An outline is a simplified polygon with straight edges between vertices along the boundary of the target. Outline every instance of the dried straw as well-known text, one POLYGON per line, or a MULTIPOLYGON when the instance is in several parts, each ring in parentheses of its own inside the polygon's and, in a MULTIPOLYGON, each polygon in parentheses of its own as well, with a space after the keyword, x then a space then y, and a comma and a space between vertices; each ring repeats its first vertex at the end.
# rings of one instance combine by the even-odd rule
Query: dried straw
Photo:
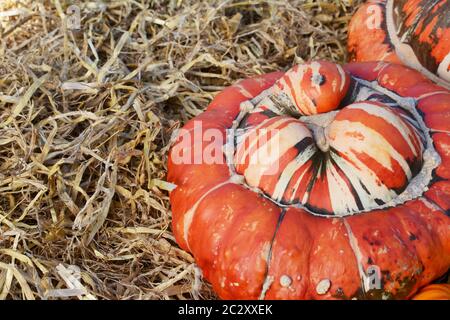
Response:
POLYGON ((325 58, 337 61, 345 61, 346 26, 359 1, 205 1, 183 0, 158 1, 142 0, 92 1, 2 0, 0 4, 0 299, 159 299, 214 298, 214 294, 207 283, 203 282, 191 256, 177 247, 170 227, 171 215, 167 192, 174 187, 165 181, 168 145, 172 131, 203 110, 218 92, 238 79, 276 70, 289 68, 292 64, 315 58, 325 58), (81 8, 81 30, 69 29, 67 8, 74 3, 81 8))

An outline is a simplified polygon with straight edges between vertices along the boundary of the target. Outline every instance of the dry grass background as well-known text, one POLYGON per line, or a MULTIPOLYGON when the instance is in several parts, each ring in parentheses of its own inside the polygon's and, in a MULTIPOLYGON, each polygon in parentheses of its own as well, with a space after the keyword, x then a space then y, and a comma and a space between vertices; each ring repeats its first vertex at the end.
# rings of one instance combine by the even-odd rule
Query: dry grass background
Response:
POLYGON ((317 58, 345 61, 346 25, 360 0, 236 1, 210 1, 176 0, 172 1, 124 0, 120 1, 2 0, 0 4, 0 299, 44 299, 67 298, 94 299, 154 299, 215 298, 207 282, 203 282, 191 256, 178 248, 171 232, 171 215, 168 197, 169 184, 165 182, 167 153, 172 131, 203 110, 218 92, 238 79, 288 67, 297 62, 317 58), (81 9, 81 30, 67 29, 66 9, 76 3, 81 9))

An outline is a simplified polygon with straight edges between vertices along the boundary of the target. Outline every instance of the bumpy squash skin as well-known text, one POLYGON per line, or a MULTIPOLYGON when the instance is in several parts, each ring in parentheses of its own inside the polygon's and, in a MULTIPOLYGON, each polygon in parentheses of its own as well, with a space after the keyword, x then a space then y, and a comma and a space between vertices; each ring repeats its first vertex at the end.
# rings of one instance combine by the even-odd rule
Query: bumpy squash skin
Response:
MULTIPOLYGON (((170 194, 173 216, 173 231, 180 247, 192 253, 205 278, 210 281, 220 298, 227 299, 382 299, 410 299, 417 290, 446 272, 450 266, 450 124, 448 117, 450 110, 450 93, 410 68, 381 62, 350 63, 343 67, 351 76, 373 81, 401 96, 414 98, 418 109, 430 130, 435 147, 442 160, 426 192, 421 197, 393 207, 344 217, 329 217, 315 216, 300 208, 283 208, 232 179, 227 164, 177 164, 172 161, 173 155, 171 150, 168 165, 168 180, 178 186, 170 194), (372 264, 380 267, 383 289, 367 291, 363 289, 360 273, 372 264), (324 280, 327 285, 324 291, 316 289, 324 280)), ((272 86, 284 73, 278 72, 244 80, 226 89, 215 98, 206 111, 186 124, 185 129, 193 128, 193 121, 201 121, 203 128, 216 128, 225 134, 239 113, 240 104, 272 86)))

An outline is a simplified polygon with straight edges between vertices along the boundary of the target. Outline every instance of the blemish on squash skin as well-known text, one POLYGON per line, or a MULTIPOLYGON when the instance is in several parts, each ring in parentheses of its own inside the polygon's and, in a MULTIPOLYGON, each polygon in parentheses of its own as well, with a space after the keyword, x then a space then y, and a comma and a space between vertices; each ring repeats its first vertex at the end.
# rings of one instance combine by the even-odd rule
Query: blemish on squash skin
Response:
POLYGON ((411 241, 418 240, 418 238, 415 234, 411 233, 409 236, 409 240, 411 241))
MULTIPOLYGON (((372 289, 365 292, 362 291, 361 288, 352 296, 352 299, 363 300, 399 300, 406 299, 411 293, 413 289, 417 282, 417 277, 408 277, 403 278, 397 277, 393 279, 389 270, 381 271, 382 275, 381 284, 381 289, 372 289), (392 293, 394 286, 397 287, 395 294, 392 293)), ((418 269, 416 272, 416 276, 418 276, 423 273, 423 269, 418 269)), ((342 297, 343 299, 347 299, 346 297, 342 297)))
POLYGON ((316 293, 320 295, 322 295, 326 294, 329 290, 331 286, 331 281, 328 279, 323 279, 317 284, 316 289, 316 293))
POLYGON ((335 293, 334 297, 339 298, 343 298, 344 296, 344 292, 342 288, 340 287, 338 287, 335 292, 335 293))
POLYGON ((367 235, 363 235, 363 240, 364 240, 370 244, 372 246, 381 246, 382 244, 382 242, 380 240, 372 238, 371 240, 367 235))
POLYGON ((258 221, 256 221, 252 223, 251 224, 249 228, 249 231, 256 231, 258 226, 258 221))
POLYGON ((377 253, 380 255, 382 254, 386 254, 388 252, 388 248, 385 246, 381 248, 379 248, 377 253))
POLYGON ((283 287, 290 287, 292 283, 292 278, 287 275, 282 275, 280 278, 280 285, 283 287))
POLYGON ((223 289, 225 287, 226 277, 222 277, 220 284, 220 285, 223 289))
POLYGON ((358 140, 363 141, 365 138, 361 133, 357 132, 346 132, 345 135, 349 137, 352 137, 358 140))

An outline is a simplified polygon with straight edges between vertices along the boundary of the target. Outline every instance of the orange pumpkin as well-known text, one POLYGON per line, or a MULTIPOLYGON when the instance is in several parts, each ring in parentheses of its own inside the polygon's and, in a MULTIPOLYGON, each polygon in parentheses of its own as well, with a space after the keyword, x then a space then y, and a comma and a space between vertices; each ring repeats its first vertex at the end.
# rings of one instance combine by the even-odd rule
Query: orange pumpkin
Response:
POLYGON ((296 66, 286 72, 272 73, 241 81, 218 94, 206 111, 188 122, 180 132, 170 151, 168 165, 168 180, 177 186, 170 194, 173 216, 173 229, 177 242, 183 249, 190 251, 219 296, 224 299, 325 299, 410 298, 421 287, 445 273, 450 266, 450 93, 413 69, 384 62, 353 63, 342 66, 320 61, 296 66))
POLYGON ((421 289, 413 298, 413 300, 450 300, 450 284, 431 284, 421 289))
POLYGON ((450 88, 450 1, 444 0, 368 0, 357 10, 350 23, 348 33, 348 47, 351 61, 386 61, 404 64, 418 70, 440 85, 450 88))

